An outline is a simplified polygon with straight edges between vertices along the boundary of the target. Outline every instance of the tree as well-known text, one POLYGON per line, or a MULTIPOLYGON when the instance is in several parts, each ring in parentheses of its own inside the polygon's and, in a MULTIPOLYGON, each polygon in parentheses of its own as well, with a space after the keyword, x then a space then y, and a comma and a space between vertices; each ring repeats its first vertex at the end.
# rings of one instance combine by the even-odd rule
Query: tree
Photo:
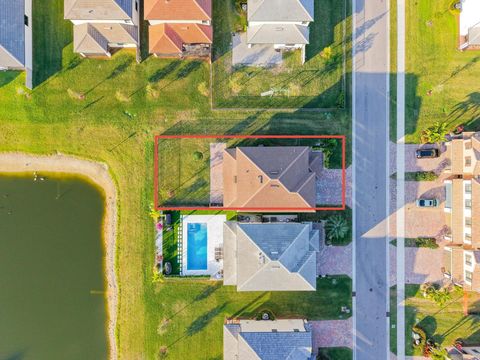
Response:
POLYGON ((422 141, 425 143, 432 143, 436 144, 440 143, 444 141, 446 136, 449 132, 448 128, 448 124, 445 122, 441 123, 437 121, 434 125, 424 130, 422 136, 422 141))
POLYGON ((349 230, 349 226, 346 219, 340 215, 333 215, 328 218, 325 225, 325 228, 328 240, 332 241, 344 239, 347 235, 349 230))

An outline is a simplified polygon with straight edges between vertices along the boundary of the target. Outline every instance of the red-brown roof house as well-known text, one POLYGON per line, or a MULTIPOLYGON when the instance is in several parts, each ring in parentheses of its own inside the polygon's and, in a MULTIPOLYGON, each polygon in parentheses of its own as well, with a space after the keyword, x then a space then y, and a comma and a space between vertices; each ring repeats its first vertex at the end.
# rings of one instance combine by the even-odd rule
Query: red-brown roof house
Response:
POLYGON ((212 7, 212 0, 145 0, 145 18, 149 23, 149 52, 159 57, 180 58, 187 57, 210 58, 211 50, 211 45, 213 41, 213 30, 211 25, 212 7))

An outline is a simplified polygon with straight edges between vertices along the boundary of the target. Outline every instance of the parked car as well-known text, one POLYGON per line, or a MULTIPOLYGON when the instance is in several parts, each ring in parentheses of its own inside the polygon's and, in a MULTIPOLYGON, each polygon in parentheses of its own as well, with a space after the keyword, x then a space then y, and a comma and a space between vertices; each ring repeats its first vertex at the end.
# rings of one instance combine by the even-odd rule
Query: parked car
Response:
POLYGON ((434 148, 430 148, 432 149, 417 149, 416 152, 416 158, 420 159, 423 158, 435 158, 439 156, 439 150, 434 148))
POLYGON ((438 207, 439 203, 439 200, 437 199, 417 199, 416 202, 416 206, 419 207, 438 207))

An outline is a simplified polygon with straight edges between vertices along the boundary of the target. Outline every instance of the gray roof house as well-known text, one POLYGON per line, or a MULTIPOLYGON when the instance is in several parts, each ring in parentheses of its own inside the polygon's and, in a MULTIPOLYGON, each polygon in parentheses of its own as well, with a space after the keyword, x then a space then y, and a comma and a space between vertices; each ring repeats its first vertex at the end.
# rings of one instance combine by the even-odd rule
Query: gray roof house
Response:
POLYGON ((223 264, 224 268, 224 285, 237 285, 237 291, 315 291, 317 274, 316 256, 319 249, 320 239, 319 231, 314 229, 311 223, 247 223, 225 222, 223 238, 224 256, 223 264))
POLYGON ((85 57, 91 56, 98 57, 110 57, 113 49, 124 48, 138 48, 139 30, 138 31, 139 16, 139 0, 99 0, 95 1, 87 0, 64 0, 64 15, 65 19, 71 20, 74 25, 74 51, 85 57))
POLYGON ((31 31, 31 0, 0 0, 0 70, 27 70, 27 87, 32 88, 31 77, 31 56, 32 52, 31 31))
POLYGON ((312 346, 312 335, 309 324, 305 320, 299 319, 291 319, 287 320, 262 321, 252 320, 240 320, 226 321, 223 331, 224 345, 224 360, 252 360, 256 359, 267 360, 306 360, 313 359, 312 346))
POLYGON ((309 42, 309 31, 308 24, 314 20, 314 0, 248 0, 248 13, 247 42, 250 46, 257 44, 271 44, 276 48, 304 48, 309 42))

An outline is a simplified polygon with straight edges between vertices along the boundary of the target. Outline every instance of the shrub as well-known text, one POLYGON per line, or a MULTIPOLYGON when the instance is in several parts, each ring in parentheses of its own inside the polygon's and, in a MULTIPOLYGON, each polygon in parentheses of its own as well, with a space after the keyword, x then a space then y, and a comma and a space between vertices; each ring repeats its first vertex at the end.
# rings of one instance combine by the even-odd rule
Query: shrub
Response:
POLYGON ((406 238, 405 241, 405 246, 408 247, 421 247, 426 248, 435 249, 439 247, 437 243, 435 238, 423 237, 420 237, 416 238, 406 238))
POLYGON ((202 82, 198 85, 197 89, 202 96, 208 97, 210 92, 209 91, 208 87, 206 82, 202 82))
POLYGON ((330 60, 332 56, 333 52, 331 47, 330 46, 325 48, 320 52, 320 55, 323 59, 328 60, 330 60))
POLYGON ((146 88, 146 94, 152 98, 158 98, 160 96, 160 92, 156 89, 156 86, 152 84, 148 84, 146 88))
POLYGON ((333 215, 328 218, 326 222, 325 227, 327 239, 331 241, 340 240, 344 239, 347 235, 350 229, 347 220, 341 215, 333 215))
POLYGON ((70 97, 71 98, 77 100, 85 100, 85 98, 86 98, 84 94, 80 92, 77 92, 69 88, 68 90, 67 88, 67 92, 70 97))
POLYGON ((203 153, 199 151, 195 151, 193 154, 194 159, 198 161, 202 160, 203 158, 203 153))
POLYGON ((414 325, 412 329, 414 333, 418 334, 420 337, 420 344, 417 346, 424 346, 426 343, 426 339, 427 339, 425 331, 417 325, 414 325))
POLYGON ((446 287, 439 288, 439 286, 433 284, 427 283, 421 285, 421 290, 423 286, 423 296, 429 299, 434 302, 439 306, 442 306, 452 299, 451 289, 446 287))
POLYGON ((122 92, 118 90, 117 90, 115 94, 116 99, 121 102, 130 102, 130 98, 125 94, 122 92))
POLYGON ((418 172, 406 172, 405 175, 405 180, 408 181, 435 181, 438 177, 438 176, 435 172, 431 171, 424 172, 420 171, 418 172))
POLYGON ((268 310, 269 309, 266 309, 262 310, 257 314, 255 319, 257 320, 275 320, 275 316, 272 311, 268 310), (268 316, 268 319, 265 319, 264 316, 264 315, 268 316))

